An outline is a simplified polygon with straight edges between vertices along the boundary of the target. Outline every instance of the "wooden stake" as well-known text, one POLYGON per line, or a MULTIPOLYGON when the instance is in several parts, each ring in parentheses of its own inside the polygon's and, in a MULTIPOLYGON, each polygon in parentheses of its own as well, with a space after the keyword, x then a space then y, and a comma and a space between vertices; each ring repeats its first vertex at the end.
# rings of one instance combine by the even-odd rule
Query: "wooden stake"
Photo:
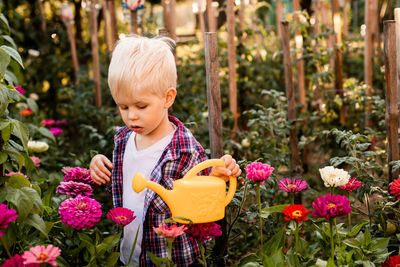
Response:
POLYGON ((373 1, 377 0, 365 0, 365 21, 366 29, 364 43, 365 46, 364 51, 364 81, 367 87, 366 92, 367 99, 367 103, 365 111, 365 119, 367 127, 371 127, 371 122, 369 118, 371 113, 372 107, 371 99, 372 97, 372 89, 373 85, 372 81, 373 71, 373 58, 372 60, 373 52, 373 46, 372 37, 373 25, 374 25, 372 13, 373 5, 373 1))
POLYGON ((171 37, 173 40, 177 41, 176 30, 176 0, 170 0, 170 17, 171 15, 170 22, 170 28, 168 29, 171 37))
POLYGON ((205 50, 206 72, 207 95, 209 120, 209 129, 211 156, 213 158, 220 158, 223 154, 222 124, 221 113, 221 104, 220 87, 219 74, 218 53, 218 49, 217 34, 213 32, 214 33, 207 32, 205 35, 205 50))
POLYGON ((131 33, 136 34, 138 33, 138 22, 137 18, 138 14, 137 15, 137 10, 130 10, 130 17, 131 24, 130 22, 131 29, 131 33))
POLYGON ((277 36, 281 37, 280 23, 282 19, 282 4, 281 0, 276 0, 276 22, 277 32, 277 36))
MULTIPOLYGON (((302 49, 303 51, 303 38, 298 28, 295 31, 295 37, 296 51, 297 49, 296 55, 297 75, 298 81, 297 79, 298 85, 297 83, 298 89, 299 103, 302 105, 301 110, 302 114, 303 113, 307 111, 306 95, 305 83, 304 62, 302 58, 303 54, 302 49)), ((294 18, 297 23, 299 22, 300 4, 299 0, 293 0, 293 6, 294 18)))
POLYGON ((212 0, 206 0, 206 7, 208 27, 207 28, 209 32, 216 32, 216 24, 214 12, 214 8, 212 2, 212 0))
MULTIPOLYGON (((341 22, 340 13, 339 0, 332 0, 333 18, 335 37, 335 84, 336 90, 342 100, 342 104, 344 101, 343 81, 342 58, 342 53, 341 49, 342 43, 342 39, 341 22)), ((341 125, 345 125, 345 109, 344 104, 341 105, 339 116, 339 120, 341 125)))
POLYGON ((237 130, 237 112, 238 114, 237 105, 237 95, 236 72, 236 66, 235 31, 235 23, 234 4, 234 0, 227 0, 227 4, 226 13, 227 19, 228 41, 228 58, 229 80, 229 100, 230 110, 233 116, 234 120, 234 125, 232 131, 233 136, 237 130))
POLYGON ((349 0, 344 0, 343 11, 343 38, 345 42, 348 41, 349 37, 349 19, 348 14, 350 9, 350 5, 349 0))
POLYGON ((75 36, 73 30, 72 21, 68 20, 67 22, 66 20, 66 25, 68 37, 70 44, 71 54, 73 65, 74 70, 75 74, 75 84, 78 85, 79 85, 80 82, 79 77, 79 64, 77 54, 75 36))
POLYGON ((111 37, 111 44, 112 49, 115 47, 116 43, 119 39, 118 34, 118 29, 117 25, 116 12, 114 2, 114 0, 107 0, 107 4, 110 15, 110 19, 111 37))
POLYGON ((99 50, 98 38, 97 19, 97 11, 95 7, 97 1, 96 0, 92 0, 90 6, 89 16, 91 41, 92 54, 93 66, 93 73, 95 92, 95 104, 97 108, 100 108, 102 105, 101 86, 100 79, 100 73, 99 50))
MULTIPOLYGON (((398 77, 396 43, 396 25, 395 21, 391 20, 389 21, 384 21, 384 41, 385 73, 387 89, 386 96, 386 111, 385 118, 387 131, 388 147, 388 162, 399 160, 398 131, 399 126, 398 91, 398 77)), ((399 174, 399 170, 393 171, 393 165, 388 164, 388 181, 391 182, 395 179, 398 179, 399 174)))
POLYGON ((108 4, 108 2, 106 1, 103 6, 103 13, 104 27, 104 31, 105 41, 108 54, 109 52, 110 54, 113 48, 111 33, 111 21, 109 9, 108 4))
POLYGON ((45 34, 46 34, 47 27, 46 22, 46 18, 44 9, 43 4, 43 0, 37 0, 39 6, 39 10, 41 18, 41 29, 44 35, 45 34))
MULTIPOLYGON (((238 27, 239 35, 239 43, 243 43, 244 29, 244 25, 245 7, 245 0, 240 0, 239 17, 239 23, 238 27)), ((231 9, 234 9, 234 4, 233 2, 233 8, 231 9)))
MULTIPOLYGON (((399 60, 400 58, 400 8, 395 8, 394 13, 394 15, 396 23, 396 55, 399 60)), ((397 78, 398 86, 398 93, 400 96, 400 61, 397 61, 397 66, 398 74, 397 73, 398 80, 397 78)))
POLYGON ((299 159, 298 148, 298 142, 296 126, 296 106, 294 94, 293 79, 292 68, 292 64, 290 52, 290 40, 289 25, 288 21, 282 21, 281 24, 282 38, 282 42, 284 59, 284 63, 285 83, 287 99, 288 109, 288 117, 289 123, 293 126, 290 130, 290 138, 291 162, 292 168, 296 174, 301 171, 299 159))

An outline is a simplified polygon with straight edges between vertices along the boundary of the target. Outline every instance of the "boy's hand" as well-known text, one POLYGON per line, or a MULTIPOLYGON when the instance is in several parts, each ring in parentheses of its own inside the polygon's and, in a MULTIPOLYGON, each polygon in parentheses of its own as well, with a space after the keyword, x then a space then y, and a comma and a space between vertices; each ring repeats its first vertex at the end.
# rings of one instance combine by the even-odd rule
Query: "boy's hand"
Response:
POLYGON ((229 176, 238 177, 241 173, 242 172, 239 166, 236 162, 232 157, 231 155, 225 155, 220 158, 224 161, 225 165, 224 167, 214 167, 211 172, 211 175, 219 177, 227 181, 229 180, 229 176))
POLYGON ((113 166, 110 160, 106 157, 103 155, 99 154, 92 158, 92 159, 90 163, 90 170, 91 178, 95 183, 99 185, 104 184, 107 182, 110 182, 111 171, 110 171, 113 167, 113 166))

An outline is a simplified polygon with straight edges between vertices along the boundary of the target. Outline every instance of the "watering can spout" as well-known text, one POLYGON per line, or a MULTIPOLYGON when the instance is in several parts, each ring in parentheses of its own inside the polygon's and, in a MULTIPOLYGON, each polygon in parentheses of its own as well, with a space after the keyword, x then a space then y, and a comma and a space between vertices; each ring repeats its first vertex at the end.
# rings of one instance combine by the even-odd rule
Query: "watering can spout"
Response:
POLYGON ((165 189, 164 187, 157 183, 150 181, 147 180, 143 174, 139 173, 138 173, 134 175, 132 182, 132 186, 135 192, 138 193, 144 190, 146 187, 157 193, 167 204, 171 203, 172 197, 172 191, 170 190, 165 189))

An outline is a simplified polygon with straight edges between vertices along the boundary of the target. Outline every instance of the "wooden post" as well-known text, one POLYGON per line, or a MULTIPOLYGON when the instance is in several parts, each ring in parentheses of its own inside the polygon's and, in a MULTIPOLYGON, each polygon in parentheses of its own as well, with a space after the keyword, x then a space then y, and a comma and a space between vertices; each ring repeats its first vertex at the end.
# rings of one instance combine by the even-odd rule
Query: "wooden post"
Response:
POLYGON ((97 11, 95 7, 97 0, 92 0, 90 6, 89 16, 91 41, 92 54, 93 68, 93 73, 95 93, 95 104, 97 108, 100 108, 102 105, 101 86, 100 79, 100 73, 99 50, 98 38, 97 19, 97 11))
POLYGON ((373 44, 372 35, 373 27, 374 23, 372 19, 374 17, 372 16, 373 2, 374 0, 365 0, 365 21, 366 29, 364 41, 364 81, 367 87, 367 91, 366 94, 367 98, 367 102, 365 112, 365 119, 367 127, 371 127, 371 122, 369 118, 371 113, 372 107, 371 99, 372 97, 372 89, 373 85, 372 81, 373 71, 373 58, 372 60, 373 52, 373 44))
POLYGON ((111 33, 111 21, 110 14, 109 10, 108 3, 106 0, 103 5, 103 12, 104 28, 105 44, 106 42, 107 53, 111 53, 113 48, 111 33))
MULTIPOLYGON (((244 25, 245 7, 245 0, 240 0, 239 15, 239 23, 238 27, 239 35, 239 43, 243 44, 244 29, 244 25)), ((231 9, 234 9, 234 3, 232 4, 233 8, 231 9)), ((228 7, 227 8, 228 10, 228 7)))
MULTIPOLYGON (((399 60, 400 58, 400 8, 395 8, 394 13, 394 15, 396 23, 396 55, 399 60)), ((399 96, 400 94, 400 61, 397 61, 397 67, 398 73, 397 72, 398 91, 399 96)))
POLYGON ((37 0, 39 6, 39 10, 41 18, 41 29, 44 35, 45 34, 46 34, 47 27, 46 22, 46 18, 44 9, 43 4, 43 0, 37 0))
POLYGON ((170 31, 170 0, 161 0, 162 5, 163 9, 163 14, 164 28, 168 30, 166 31, 170 31))
POLYGON ((349 14, 350 5, 349 0, 344 0, 343 11, 343 38, 345 42, 348 41, 349 37, 349 19, 348 12, 349 14))
MULTIPOLYGON (((298 28, 297 30, 296 28, 295 33, 296 54, 297 68, 297 82, 298 90, 299 102, 302 106, 301 108, 301 112, 303 113, 307 111, 306 92, 305 85, 304 62, 302 58, 303 54, 302 49, 303 51, 303 38, 298 28)), ((293 6, 294 18, 297 24, 298 22, 299 24, 299 18, 301 10, 300 9, 300 4, 299 0, 293 0, 293 6)))
POLYGON ((216 32, 216 23, 214 9, 213 5, 212 0, 206 0, 206 7, 207 17, 208 27, 207 27, 209 32, 216 32))
MULTIPOLYGON (((386 112, 385 116, 388 144, 388 162, 399 160, 398 133, 399 124, 398 93, 398 77, 396 45, 396 25, 395 21, 391 20, 389 21, 384 21, 384 47, 385 69, 385 73, 387 89, 386 94, 386 112)), ((388 181, 391 182, 399 177, 399 170, 393 171, 393 166, 388 164, 388 181)))
MULTIPOLYGON (((226 13, 227 19, 228 41, 228 58, 229 80, 229 100, 230 110, 234 119, 234 125, 232 131, 233 136, 237 130, 237 112, 238 114, 237 105, 237 95, 236 72, 236 66, 235 31, 235 23, 234 4, 234 0, 227 0, 227 4, 226 13)), ((244 2, 243 0, 240 1, 244 2)))
POLYGON ((206 72, 207 94, 209 118, 210 143, 211 155, 212 158, 220 158, 223 154, 222 130, 221 107, 220 85, 219 76, 218 51, 217 34, 208 32, 205 35, 205 50, 206 72))
POLYGON ((70 44, 71 54, 73 65, 74 70, 75 74, 75 84, 78 85, 79 85, 80 81, 79 76, 79 64, 77 54, 76 45, 75 36, 73 32, 73 27, 71 21, 68 21, 66 24, 68 37, 70 44))
POLYGON ((282 37, 282 41, 284 60, 284 65, 285 83, 287 99, 288 109, 288 117, 289 123, 293 126, 290 130, 290 138, 291 162, 292 168, 296 174, 300 172, 300 165, 298 151, 298 142, 296 126, 296 106, 294 94, 293 79, 292 68, 292 64, 290 52, 290 40, 289 25, 288 21, 282 21, 281 24, 282 37))
POLYGON ((118 29, 117 25, 116 12, 115 7, 114 0, 107 0, 107 4, 110 15, 110 19, 111 37, 111 44, 112 49, 114 48, 119 38, 118 35, 118 29))
POLYGON ((282 4, 281 0, 276 0, 276 22, 277 32, 277 36, 280 37, 281 35, 280 25, 282 18, 282 4))
MULTIPOLYGON (((342 49, 341 51, 342 43, 342 37, 341 22, 340 13, 339 0, 332 0, 333 16, 333 20, 335 36, 335 84, 336 90, 342 100, 342 104, 344 100, 343 81, 342 58, 342 49)), ((341 125, 345 125, 345 108, 343 103, 339 113, 339 120, 341 125)))
POLYGON ((204 46, 204 42, 205 34, 206 30, 204 17, 204 13, 201 9, 201 6, 199 9, 199 19, 201 35, 201 41, 204 46))
POLYGON ((173 40, 177 41, 176 30, 176 0, 170 0, 170 17, 171 15, 170 22, 170 28, 168 29, 171 37, 173 40))
POLYGON ((130 19, 131 33, 136 34, 138 33, 138 22, 137 18, 138 14, 137 15, 137 10, 130 10, 130 19))
POLYGON ((320 9, 320 3, 318 0, 314 2, 313 10, 314 12, 314 34, 319 34, 320 18, 319 19, 320 9))

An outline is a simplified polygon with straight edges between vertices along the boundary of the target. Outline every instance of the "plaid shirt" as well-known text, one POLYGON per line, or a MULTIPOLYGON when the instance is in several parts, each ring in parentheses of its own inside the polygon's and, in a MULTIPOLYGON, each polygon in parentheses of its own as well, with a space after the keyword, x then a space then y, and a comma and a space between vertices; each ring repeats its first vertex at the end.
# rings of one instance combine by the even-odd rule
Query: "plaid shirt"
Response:
MULTIPOLYGON (((191 132, 175 117, 169 116, 169 120, 176 125, 177 128, 173 136, 172 140, 164 150, 160 158, 152 171, 150 180, 160 184, 167 189, 172 189, 174 180, 181 178, 194 166, 208 158, 203 149, 193 136, 191 132)), ((140 261, 140 266, 154 266, 146 252, 150 252, 159 257, 168 257, 168 250, 165 238, 154 232, 153 227, 158 227, 163 220, 171 217, 171 212, 167 205, 160 196, 150 189, 145 196, 144 216, 145 220, 143 226, 142 251, 140 261)), ((126 126, 118 129, 114 138, 115 146, 113 154, 112 187, 112 192, 114 207, 122 207, 123 179, 123 162, 124 154, 127 142, 132 131, 126 126)), ((177 266, 187 266, 194 262, 200 255, 199 247, 195 241, 184 233, 173 242, 172 259, 177 266)), ((209 175, 209 169, 201 171, 201 175, 209 175)))

